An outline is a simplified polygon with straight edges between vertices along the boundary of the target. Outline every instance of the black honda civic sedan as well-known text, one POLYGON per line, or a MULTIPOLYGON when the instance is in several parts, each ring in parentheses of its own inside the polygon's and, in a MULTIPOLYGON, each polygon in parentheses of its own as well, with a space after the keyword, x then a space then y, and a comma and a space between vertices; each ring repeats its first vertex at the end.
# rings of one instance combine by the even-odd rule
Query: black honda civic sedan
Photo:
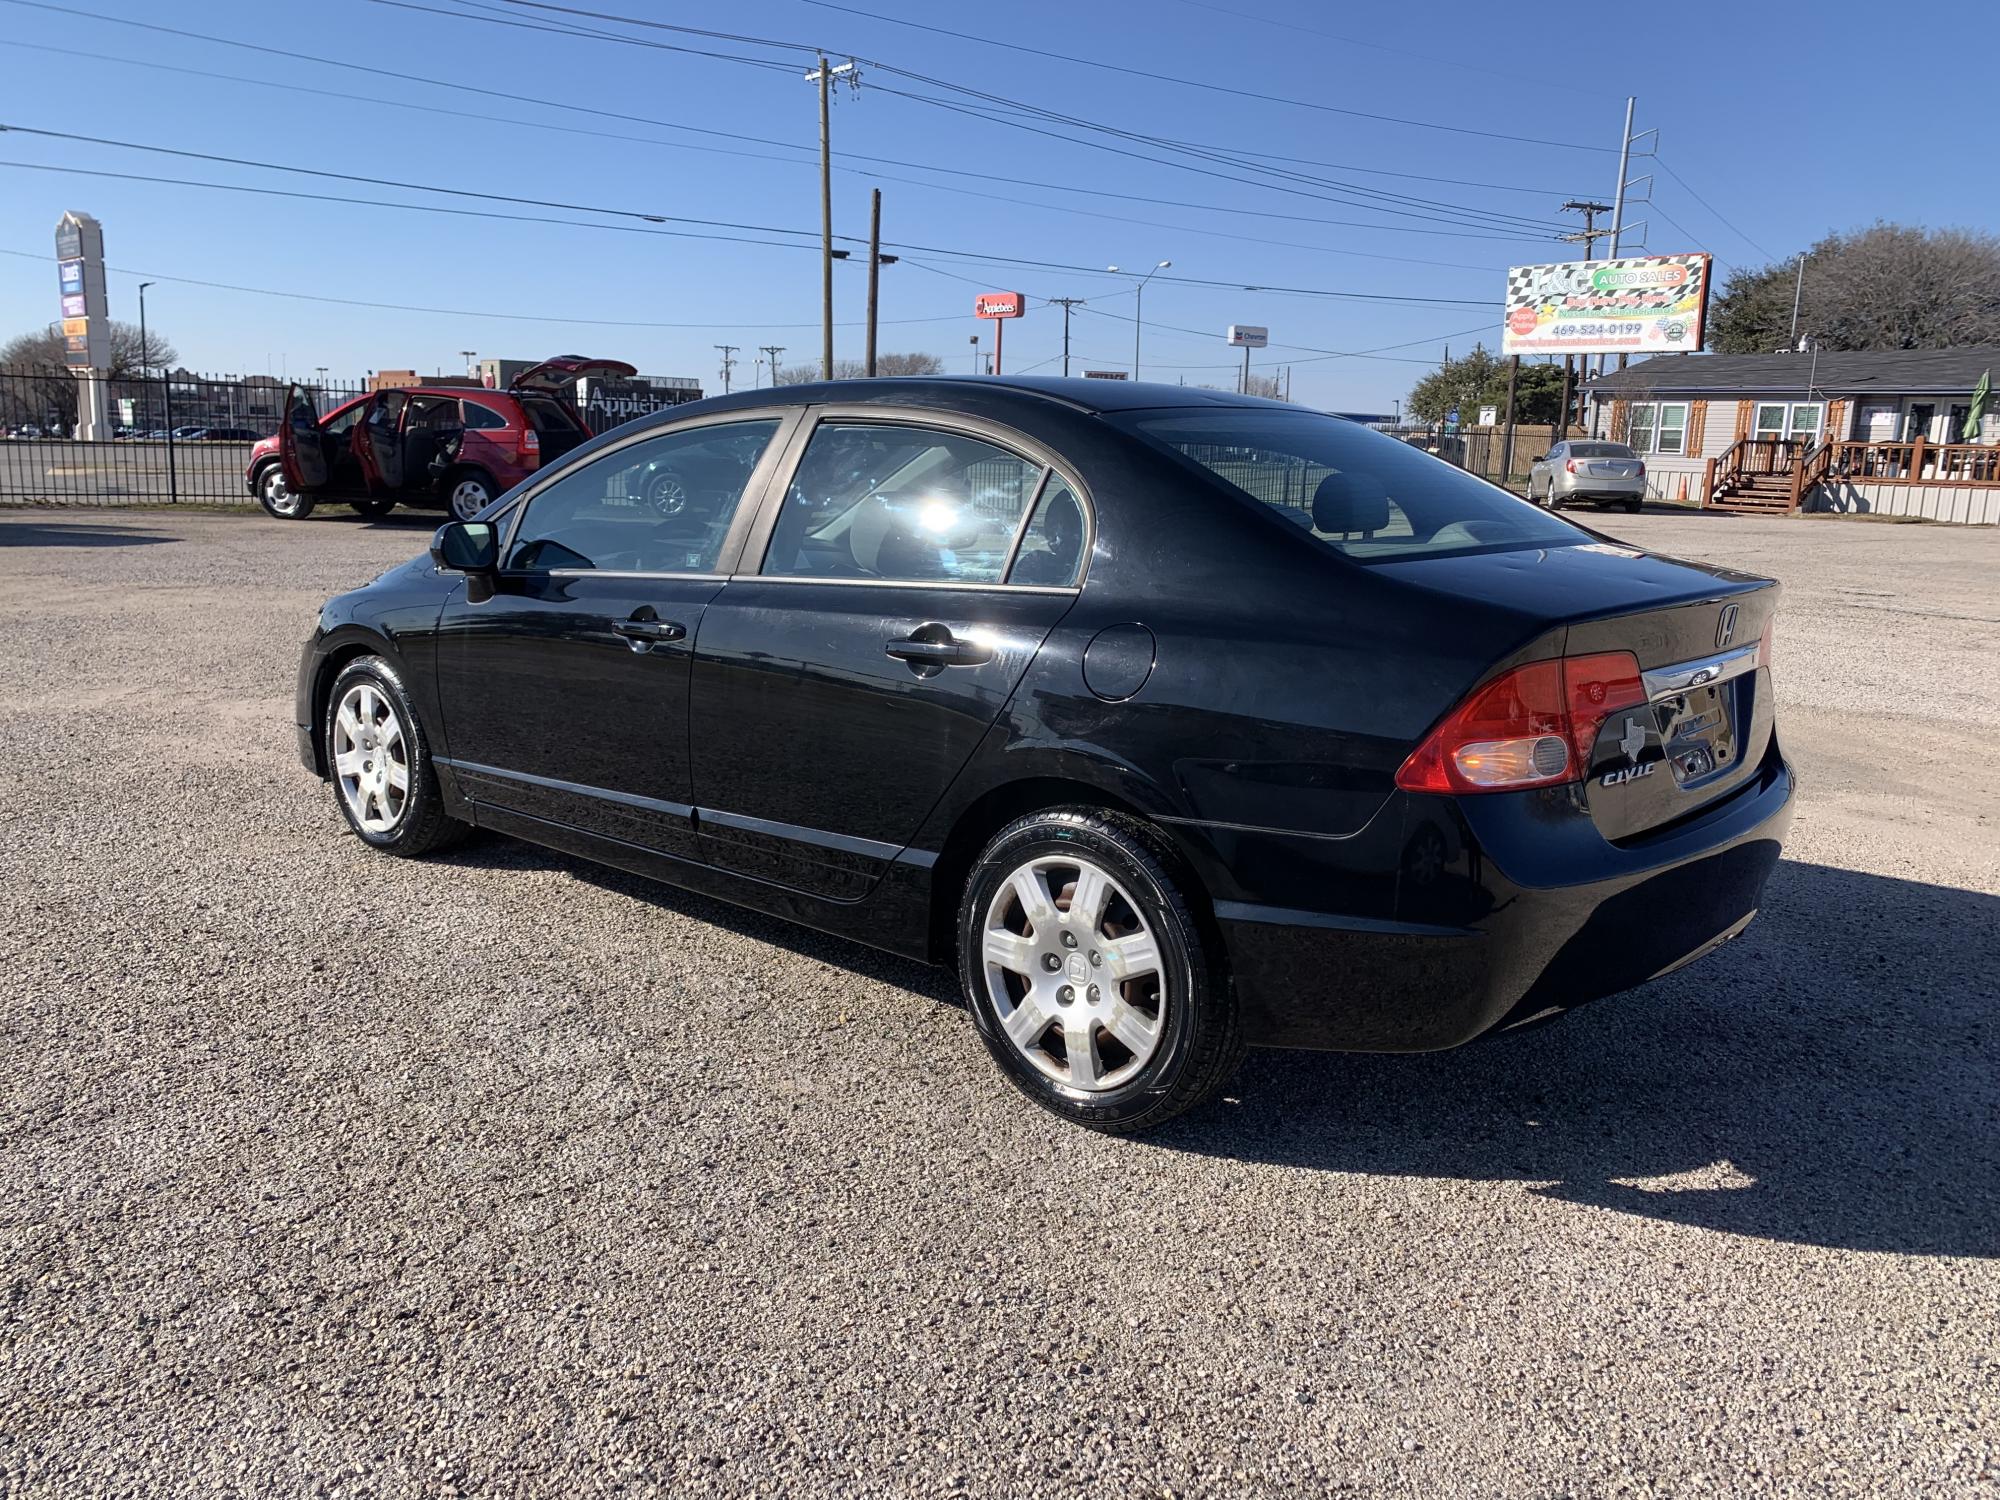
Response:
POLYGON ((1366 427, 1278 403, 1157 385, 1003 377, 840 382, 743 392, 606 432, 435 539, 430 553, 326 604, 297 677, 298 749, 361 840, 388 854, 422 855, 477 827, 511 834, 956 969, 977 1030, 1010 1079, 1073 1122, 1124 1132, 1158 1124, 1216 1091, 1250 1045, 1381 1051, 1446 1049, 1628 988, 1710 951, 1752 920, 1790 820, 1794 780, 1774 734, 1771 580, 1652 555, 1590 532, 1366 427))

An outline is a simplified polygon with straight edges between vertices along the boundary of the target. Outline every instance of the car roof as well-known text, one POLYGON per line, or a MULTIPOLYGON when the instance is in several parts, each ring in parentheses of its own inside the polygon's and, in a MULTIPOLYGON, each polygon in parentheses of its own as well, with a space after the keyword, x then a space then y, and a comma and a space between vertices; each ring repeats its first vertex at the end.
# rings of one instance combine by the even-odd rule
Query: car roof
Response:
MULTIPOLYGON (((1308 410, 1292 404, 1225 391, 1160 383, 1038 376, 967 376, 913 376, 834 380, 739 392, 697 403, 708 410, 723 406, 832 404, 837 403, 884 404, 891 402, 951 406, 961 403, 984 408, 1027 403, 1055 403, 1077 411, 1096 413, 1139 409, 1239 407, 1294 411, 1308 410)), ((687 415, 692 406, 671 409, 677 415, 687 415)))

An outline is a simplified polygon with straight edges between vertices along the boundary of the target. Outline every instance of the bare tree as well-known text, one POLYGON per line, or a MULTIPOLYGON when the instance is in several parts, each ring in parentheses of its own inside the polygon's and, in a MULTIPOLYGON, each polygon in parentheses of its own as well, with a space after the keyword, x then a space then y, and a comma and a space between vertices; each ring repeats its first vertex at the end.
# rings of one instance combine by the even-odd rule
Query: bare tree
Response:
MULTIPOLYGON (((147 342, 150 347, 143 359, 138 325, 118 320, 109 321, 110 376, 115 379, 138 375, 146 365, 161 371, 177 363, 179 355, 171 341, 158 331, 148 328, 147 342)), ((17 336, 0 346, 0 367, 67 369, 64 337, 58 324, 51 324, 42 330, 17 336)))
POLYGON ((1794 288, 1800 289, 1799 333, 1815 337, 1823 348, 1846 350, 1932 349, 2000 342, 2000 238, 1985 233, 1878 223, 1861 231, 1826 236, 1806 253, 1802 284, 1796 257, 1760 269, 1735 271, 1717 300, 1710 321, 1710 346, 1724 353, 1772 352, 1790 347, 1794 288))
MULTIPOLYGON (((941 374, 944 370, 943 361, 935 355, 917 352, 879 354, 877 361, 878 376, 908 376, 941 374)), ((819 367, 815 364, 791 366, 780 370, 776 384, 783 385, 808 383, 822 379, 819 367)), ((865 378, 865 361, 847 359, 835 361, 834 379, 865 378)))

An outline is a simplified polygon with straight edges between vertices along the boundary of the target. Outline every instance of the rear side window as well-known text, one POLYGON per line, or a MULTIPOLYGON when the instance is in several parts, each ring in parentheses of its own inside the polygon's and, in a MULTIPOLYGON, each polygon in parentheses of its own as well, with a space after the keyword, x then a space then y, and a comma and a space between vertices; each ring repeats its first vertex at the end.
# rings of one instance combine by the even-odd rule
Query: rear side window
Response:
POLYGON ((845 578, 889 581, 1000 583, 1024 514, 1040 487, 1044 468, 992 444, 960 434, 912 426, 825 422, 815 431, 801 459, 771 541, 763 572, 771 576, 845 578))
POLYGON ((506 429, 509 424, 507 418, 493 409, 480 403, 468 400, 462 403, 463 425, 465 429, 473 431, 506 429))
POLYGON ((580 430, 576 421, 560 403, 548 397, 523 396, 518 403, 536 433, 572 433, 580 430))
POLYGON ((1493 548, 1572 545, 1590 540, 1588 533, 1408 445, 1354 423, 1315 413, 1238 408, 1204 412, 1156 411, 1121 414, 1110 419, 1222 481, 1240 496, 1269 506, 1317 540, 1361 561, 1493 548))
POLYGON ((1623 444, 1603 442, 1572 442, 1568 448, 1568 456, 1578 458, 1601 459, 1632 459, 1636 457, 1632 450, 1623 444))
POLYGON ((1076 585, 1084 560, 1086 523, 1083 508, 1067 482, 1052 472, 1024 535, 1007 581, 1017 585, 1068 587, 1076 585))
POLYGON ((710 572, 715 568, 723 541, 752 474, 779 423, 775 418, 700 427, 663 434, 572 467, 532 496, 509 544, 506 567, 514 571, 710 572))

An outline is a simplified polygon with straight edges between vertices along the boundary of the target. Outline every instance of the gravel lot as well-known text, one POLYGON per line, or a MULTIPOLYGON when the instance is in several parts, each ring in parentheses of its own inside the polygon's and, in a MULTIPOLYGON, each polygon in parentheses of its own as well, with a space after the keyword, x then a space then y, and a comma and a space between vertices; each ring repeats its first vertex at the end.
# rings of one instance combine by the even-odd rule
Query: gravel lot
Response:
POLYGON ((1603 523, 1639 544, 1777 573, 1788 585, 1777 644, 1782 734, 1805 779, 1803 804, 1765 915, 1743 939, 1691 970, 1508 1041, 1420 1059, 1254 1054, 1232 1099, 1141 1142, 1097 1138, 1037 1113, 999 1079, 940 975, 773 922, 490 837, 429 865, 371 857, 293 758, 289 692, 316 603, 421 548, 430 522, 129 512, 0 511, 0 1261, 0 1495, 1252 1495, 1959 1495, 2000 1491, 2000 853, 2000 534, 1934 527, 1647 514, 1603 523))

